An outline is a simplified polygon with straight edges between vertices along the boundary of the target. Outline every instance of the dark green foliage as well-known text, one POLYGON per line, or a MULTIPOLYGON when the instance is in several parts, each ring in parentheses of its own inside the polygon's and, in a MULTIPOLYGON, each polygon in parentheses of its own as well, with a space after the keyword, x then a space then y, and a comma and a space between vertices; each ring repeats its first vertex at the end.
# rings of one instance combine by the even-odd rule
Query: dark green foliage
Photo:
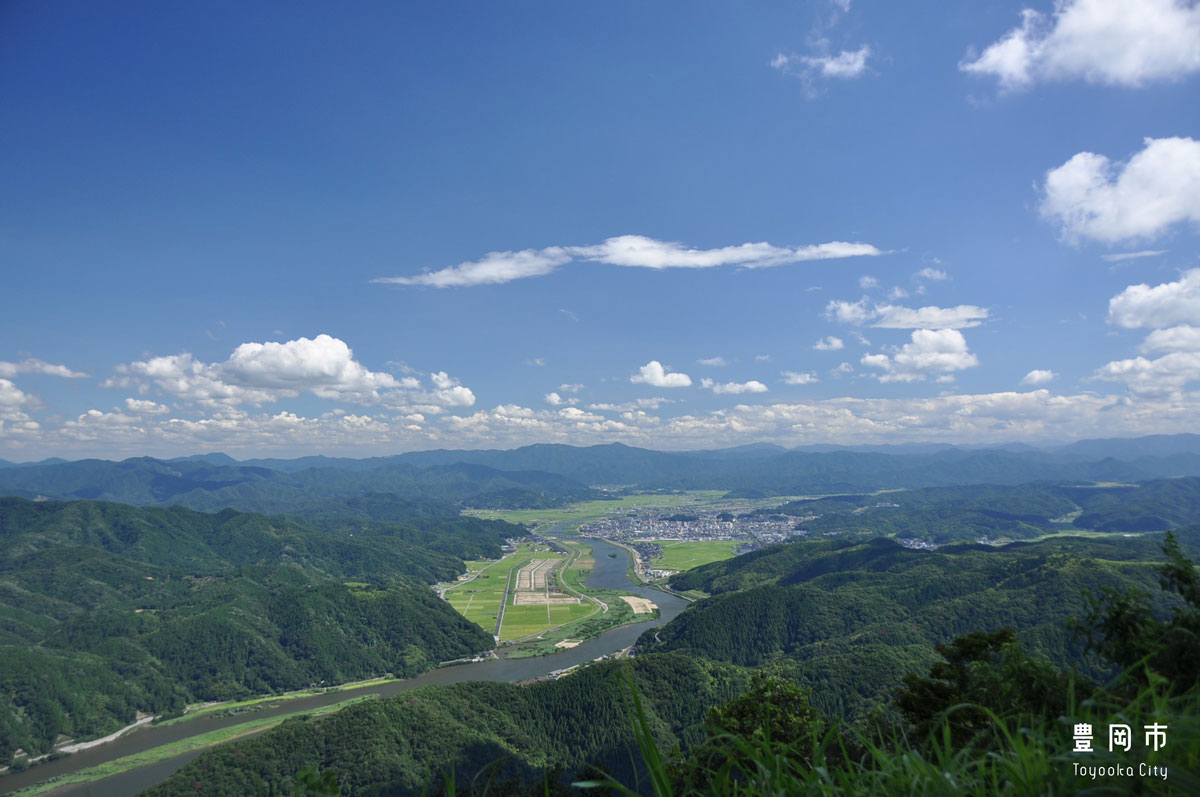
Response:
POLYGON ((1194 564, 1186 558, 1175 536, 1168 532, 1162 545, 1166 560, 1159 568, 1161 590, 1180 596, 1181 601, 1174 606, 1170 617, 1164 620, 1154 616, 1150 609, 1150 597, 1144 590, 1134 587, 1103 589, 1099 596, 1089 595, 1089 611, 1082 625, 1089 637, 1089 646, 1111 661, 1129 672, 1133 682, 1144 681, 1147 670, 1169 681, 1174 694, 1200 687, 1200 585, 1194 564))
POLYGON ((389 673, 409 677, 439 663, 490 648, 494 640, 418 582, 453 577, 464 568, 459 555, 496 555, 504 538, 521 530, 500 522, 441 517, 402 523, 326 519, 312 524, 228 511, 208 515, 179 507, 145 509, 99 502, 35 502, 7 497, 0 500, 0 758, 5 762, 18 747, 33 754, 47 752, 58 734, 79 738, 106 733, 133 721, 137 712, 170 713, 191 701, 216 700, 295 689, 322 682, 333 684, 389 673))
MULTIPOLYGON (((1108 674, 1101 662, 1083 659, 1083 647, 1066 629, 1067 619, 1088 614, 1084 590, 1133 585, 1145 590, 1157 584, 1152 564, 1161 560, 1158 535, 1137 538, 1101 539, 1060 538, 1002 547, 960 545, 932 551, 911 550, 882 539, 799 542, 775 546, 672 577, 672 587, 702 589, 713 594, 639 642, 646 651, 676 650, 744 666, 759 666, 783 657, 797 662, 800 679, 813 687, 815 704, 832 716, 862 718, 886 703, 906 671, 925 671, 933 661, 933 647, 977 629, 1013 628, 1026 651, 1064 666, 1078 660, 1085 676, 1102 679, 1108 674)), ((1172 599, 1159 593, 1151 605, 1164 617, 1171 609, 1172 599)))
POLYGON ((957 748, 973 743, 983 746, 994 742, 992 717, 980 707, 999 709, 1007 716, 1030 722, 1051 721, 1066 713, 1073 692, 1084 694, 1091 691, 1087 683, 1080 684, 1078 690, 1070 677, 1049 663, 1027 656, 1017 644, 1012 629, 1005 628, 992 633, 972 632, 935 648, 944 661, 935 662, 927 677, 907 673, 896 696, 896 706, 922 739, 936 732, 949 731, 952 742, 957 748))
MULTIPOLYGON (((631 767, 631 755, 636 757, 633 708, 622 662, 593 664, 568 677, 525 687, 491 683, 468 683, 419 689, 390 698, 356 705, 320 719, 290 721, 259 737, 227 744, 209 752, 148 793, 157 796, 196 790, 199 795, 286 792, 299 769, 309 766, 336 769, 343 792, 358 794, 420 794, 427 783, 452 772, 456 784, 470 784, 482 770, 486 781, 524 784, 517 794, 543 791, 545 770, 558 770, 565 778, 587 776, 597 767, 632 780, 639 776, 631 767)), ((658 742, 669 749, 679 745, 683 736, 699 732, 709 709, 746 690, 749 677, 736 668, 694 661, 678 654, 635 658, 629 665, 642 699, 647 726, 658 742)))

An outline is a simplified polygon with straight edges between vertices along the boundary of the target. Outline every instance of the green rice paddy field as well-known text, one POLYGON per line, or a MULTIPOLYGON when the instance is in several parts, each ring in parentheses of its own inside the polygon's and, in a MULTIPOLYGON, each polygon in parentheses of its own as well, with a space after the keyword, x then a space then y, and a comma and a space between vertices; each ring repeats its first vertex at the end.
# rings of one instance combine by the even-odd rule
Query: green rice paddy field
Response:
MULTIPOLYGON (((472 579, 450 587, 445 591, 446 598, 458 612, 490 633, 495 633, 501 605, 510 582, 515 589, 517 572, 529 562, 539 559, 560 559, 562 555, 548 551, 534 552, 532 546, 524 544, 514 553, 496 562, 468 562, 468 574, 475 574, 472 579)), ((499 634, 501 641, 518 639, 559 625, 586 617, 595 611, 595 605, 586 601, 577 604, 516 606, 509 594, 502 627, 499 634)), ((585 561, 590 569, 590 559, 584 559, 582 555, 587 546, 579 546, 580 555, 572 557, 572 572, 561 575, 570 587, 578 584, 577 566, 585 561)))
POLYGON ((734 549, 740 543, 736 541, 701 541, 695 542, 673 541, 658 541, 663 550, 663 559, 653 561, 653 567, 666 570, 687 570, 713 562, 732 558, 734 549))

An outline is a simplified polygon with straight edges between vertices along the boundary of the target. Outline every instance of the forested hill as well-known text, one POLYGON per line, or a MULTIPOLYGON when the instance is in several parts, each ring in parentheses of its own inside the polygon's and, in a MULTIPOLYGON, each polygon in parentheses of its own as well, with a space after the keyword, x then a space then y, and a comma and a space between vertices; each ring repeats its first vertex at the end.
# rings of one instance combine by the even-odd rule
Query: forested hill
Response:
MULTIPOLYGON (((258 737, 218 747, 146 793, 155 797, 188 793, 214 795, 291 793, 299 770, 312 766, 337 772, 343 794, 447 794, 446 777, 453 776, 461 793, 541 794, 548 782, 554 794, 567 793, 561 782, 596 776, 599 768, 633 782, 635 716, 622 662, 607 662, 588 667, 567 678, 523 687, 509 684, 465 683, 444 687, 427 687, 390 698, 352 706, 320 719, 295 719, 258 737), (479 791, 466 791, 478 774, 479 791)), ((666 749, 694 743, 702 736, 701 724, 708 709, 746 690, 750 679, 746 670, 675 655, 656 655, 632 660, 629 673, 640 691, 647 720, 666 749)))
POLYGON ((497 521, 450 518, 404 523, 329 519, 318 525, 227 510, 212 515, 183 508, 140 508, 101 502, 40 502, 0 498, 0 760, 5 762, 17 748, 44 753, 59 733, 76 738, 108 732, 132 721, 137 712, 162 713, 180 709, 185 703, 300 688, 314 682, 338 683, 388 673, 411 676, 438 663, 491 648, 492 636, 464 619, 421 582, 450 578, 463 570, 462 557, 496 556, 505 537, 523 533, 521 528, 497 521))
MULTIPOLYGON (((785 659, 799 668, 801 679, 814 687, 813 702, 831 714, 860 716, 887 702, 905 672, 924 670, 932 660, 932 647, 971 631, 1012 627, 1027 649, 1059 664, 1085 666, 1081 646, 1070 634, 1068 620, 1087 616, 1086 589, 1098 594, 1104 587, 1135 586, 1153 596, 1160 614, 1168 610, 1151 563, 1161 562, 1162 534, 1148 534, 1133 538, 1090 539, 1063 537, 999 547, 965 544, 929 551, 904 548, 891 540, 867 537, 782 544, 673 576, 670 583, 676 589, 699 589, 713 594, 639 642, 639 650, 675 651, 750 667, 785 659)), ((1175 532, 1189 555, 1200 553, 1199 526, 1175 532)))
POLYGON ((105 500, 144 506, 182 505, 201 510, 215 510, 230 507, 244 511, 271 513, 328 514, 328 504, 341 504, 369 494, 387 494, 408 501, 462 506, 537 508, 597 497, 596 493, 572 479, 549 472, 501 471, 478 465, 463 463, 424 468, 395 462, 368 469, 325 467, 288 471, 196 459, 169 462, 145 457, 121 461, 89 460, 0 468, 0 494, 33 498, 105 500))
POLYGON ((1200 478, 1188 477, 1127 484, 1040 483, 1017 485, 970 485, 865 494, 847 494, 792 501, 775 508, 757 510, 755 514, 783 514, 798 517, 797 525, 811 535, 869 531, 877 534, 937 542, 976 541, 982 537, 1020 539, 1065 531, 1082 530, 1117 532, 1161 531, 1200 523, 1200 478))

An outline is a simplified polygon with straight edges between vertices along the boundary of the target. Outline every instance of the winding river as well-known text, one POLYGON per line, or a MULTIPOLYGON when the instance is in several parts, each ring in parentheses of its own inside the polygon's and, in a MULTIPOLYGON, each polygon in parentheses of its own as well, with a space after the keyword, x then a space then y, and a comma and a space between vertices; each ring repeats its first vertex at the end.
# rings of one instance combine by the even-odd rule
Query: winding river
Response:
MULTIPOLYGON (((599 589, 614 589, 649 598, 661 607, 659 618, 609 630, 597 638, 553 655, 519 659, 500 659, 443 667, 406 680, 285 701, 280 707, 227 717, 209 717, 169 726, 140 728, 114 741, 17 773, 0 776, 0 789, 4 793, 166 744, 255 719, 313 709, 364 695, 390 696, 419 687, 473 681, 523 682, 630 647, 645 630, 667 623, 687 606, 686 600, 649 587, 635 585, 628 579, 629 557, 627 550, 599 540, 588 539, 594 550, 595 564, 586 585, 599 589)), ((164 780, 202 752, 197 750, 100 780, 61 787, 46 794, 100 797, 122 797, 134 794, 164 780)))

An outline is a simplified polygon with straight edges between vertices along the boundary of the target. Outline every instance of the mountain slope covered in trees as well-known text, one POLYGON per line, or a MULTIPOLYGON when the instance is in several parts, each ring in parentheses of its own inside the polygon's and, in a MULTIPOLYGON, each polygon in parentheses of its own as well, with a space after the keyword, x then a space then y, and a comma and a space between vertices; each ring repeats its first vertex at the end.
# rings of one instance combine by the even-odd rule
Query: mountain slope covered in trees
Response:
POLYGON ((498 556, 503 539, 522 530, 498 521, 440 517, 426 523, 387 523, 334 519, 311 524, 226 510, 212 515, 182 508, 140 508, 100 502, 42 502, 0 498, 0 759, 7 760, 18 747, 32 753, 47 751, 58 734, 79 737, 107 732, 131 722, 137 712, 161 713, 177 710, 188 702, 284 691, 317 682, 338 683, 381 674, 413 675, 438 663, 491 648, 492 637, 435 596, 425 583, 452 577, 463 570, 462 557, 498 556))

